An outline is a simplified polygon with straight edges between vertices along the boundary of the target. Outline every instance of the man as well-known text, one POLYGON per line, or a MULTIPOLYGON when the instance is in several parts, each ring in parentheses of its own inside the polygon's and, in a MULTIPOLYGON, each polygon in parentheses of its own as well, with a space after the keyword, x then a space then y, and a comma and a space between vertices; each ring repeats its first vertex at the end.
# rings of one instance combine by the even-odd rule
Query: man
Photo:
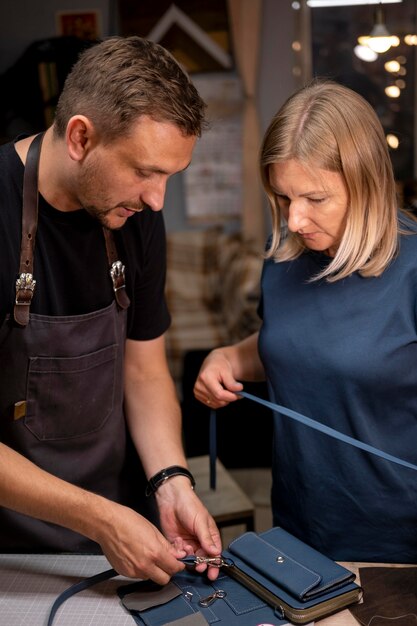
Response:
POLYGON ((192 552, 214 556, 221 552, 220 536, 213 520, 195 494, 181 443, 180 412, 165 356, 164 333, 170 322, 164 298, 165 264, 165 235, 161 211, 168 178, 189 166, 193 149, 204 124, 204 104, 189 79, 166 49, 138 37, 112 38, 85 50, 67 78, 52 126, 41 136, 20 138, 0 148, 0 241, 2 260, 0 275, 0 354, 3 376, 0 386, 0 551, 102 551, 119 574, 165 582, 184 567, 178 559, 192 552), (138 511, 155 497, 162 533, 138 511), (148 480, 145 497, 138 455, 148 480))

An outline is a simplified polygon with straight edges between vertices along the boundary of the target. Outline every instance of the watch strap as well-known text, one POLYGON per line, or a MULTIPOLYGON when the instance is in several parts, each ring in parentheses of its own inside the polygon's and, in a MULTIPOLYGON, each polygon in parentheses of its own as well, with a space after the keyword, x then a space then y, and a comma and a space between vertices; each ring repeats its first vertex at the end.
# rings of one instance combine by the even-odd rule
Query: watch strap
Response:
POLYGON ((160 486, 167 480, 175 476, 181 475, 186 476, 190 481, 193 489, 195 485, 195 480, 193 476, 190 471, 186 468, 181 466, 174 465, 163 469, 150 478, 146 486, 145 495, 149 496, 155 493, 160 486))

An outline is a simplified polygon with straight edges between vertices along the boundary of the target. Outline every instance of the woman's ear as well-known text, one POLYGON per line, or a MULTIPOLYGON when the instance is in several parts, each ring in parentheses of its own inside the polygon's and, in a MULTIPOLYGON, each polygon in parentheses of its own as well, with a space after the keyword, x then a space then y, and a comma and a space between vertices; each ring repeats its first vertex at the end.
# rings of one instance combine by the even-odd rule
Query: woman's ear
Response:
POLYGON ((66 134, 66 141, 69 157, 75 161, 79 161, 83 160, 88 151, 94 146, 96 134, 93 124, 86 116, 81 115, 77 115, 70 118, 67 125, 66 134))

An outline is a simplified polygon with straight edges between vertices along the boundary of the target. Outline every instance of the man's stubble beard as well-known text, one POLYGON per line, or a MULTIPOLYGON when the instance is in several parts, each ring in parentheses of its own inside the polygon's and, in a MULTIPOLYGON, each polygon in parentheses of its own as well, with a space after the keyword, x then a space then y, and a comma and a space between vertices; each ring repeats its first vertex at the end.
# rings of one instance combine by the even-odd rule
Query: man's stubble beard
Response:
MULTIPOLYGON (((113 229, 109 222, 108 216, 116 207, 112 207, 108 209, 99 208, 96 204, 91 204, 88 198, 89 193, 84 193, 85 190, 96 189, 100 189, 101 185, 97 173, 99 170, 98 166, 94 163, 86 163, 79 179, 79 186, 80 190, 79 199, 82 207, 92 218, 96 220, 104 227, 109 229, 113 229)), ((103 199, 103 204, 106 205, 106 198, 103 199)), ((117 229, 122 226, 115 228, 117 229)))

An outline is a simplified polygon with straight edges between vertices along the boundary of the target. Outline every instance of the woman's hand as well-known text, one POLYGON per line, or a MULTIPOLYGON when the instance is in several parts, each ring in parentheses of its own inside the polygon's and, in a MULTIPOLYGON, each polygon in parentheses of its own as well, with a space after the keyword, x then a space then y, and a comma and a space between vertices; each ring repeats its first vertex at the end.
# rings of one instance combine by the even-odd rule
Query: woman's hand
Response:
POLYGON ((228 355, 229 348, 214 349, 205 359, 200 369, 194 388, 194 395, 199 401, 208 405, 213 408, 217 409, 225 406, 231 402, 240 399, 238 392, 243 390, 243 386, 234 376, 232 363, 228 355))

